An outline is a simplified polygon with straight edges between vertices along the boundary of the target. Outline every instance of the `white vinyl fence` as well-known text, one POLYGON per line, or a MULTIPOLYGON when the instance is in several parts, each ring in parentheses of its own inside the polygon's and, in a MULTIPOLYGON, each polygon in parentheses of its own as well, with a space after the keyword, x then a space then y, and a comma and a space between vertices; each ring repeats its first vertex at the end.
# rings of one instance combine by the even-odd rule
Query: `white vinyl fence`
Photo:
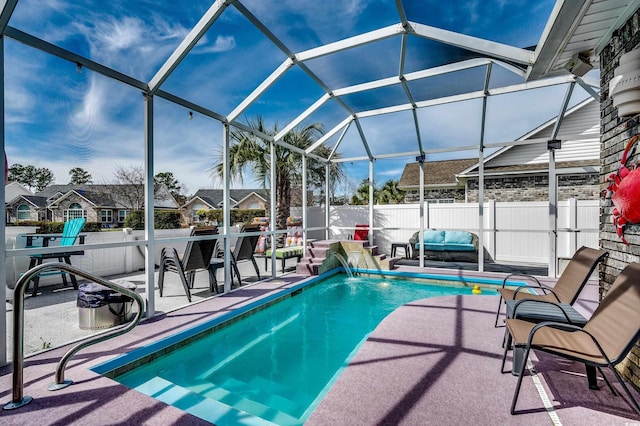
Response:
MULTIPOLYGON (((549 221, 548 204, 543 202, 527 202, 499 203, 491 201, 484 204, 484 244, 486 252, 494 262, 504 262, 549 264, 549 221)), ((569 257, 582 245, 598 247, 599 200, 571 200, 558 203, 558 239, 557 254, 558 258, 569 257)), ((373 212, 374 244, 379 246, 381 253, 390 253, 391 242, 408 242, 412 235, 419 229, 420 211, 418 204, 374 206, 373 212)), ((85 256, 74 256, 71 260, 74 265, 100 276, 108 276, 133 272, 144 269, 144 246, 126 246, 85 249, 85 256)), ((443 204, 425 204, 424 228, 464 230, 478 233, 478 203, 443 204)), ((348 238, 353 232, 355 224, 366 224, 369 220, 369 206, 335 206, 330 209, 329 238, 348 238)), ((85 244, 92 245, 107 243, 128 243, 145 238, 143 231, 124 232, 119 231, 87 233, 85 244)), ((155 252, 157 265, 161 248, 165 245, 171 245, 181 250, 186 244, 185 240, 163 243, 161 239, 182 238, 189 236, 189 229, 155 230, 156 245, 155 252)), ((308 231, 307 238, 325 239, 324 207, 311 207, 308 211, 306 228, 317 228, 308 231)), ((11 287, 28 268, 29 255, 11 255, 7 256, 7 282, 11 287)), ((33 227, 6 227, 6 250, 25 248, 25 234, 36 231, 33 227)), ((60 281, 60 276, 42 277, 42 284, 60 281)), ((303 216, 299 208, 291 210, 292 216, 303 216)))
MULTIPOLYGON (((504 262, 549 264, 549 207, 547 202, 501 202, 489 201, 483 205, 484 225, 484 248, 493 261, 504 262)), ((558 202, 558 227, 557 256, 561 258, 571 257, 579 246, 598 247, 599 209, 599 200, 571 200, 558 202)), ((420 216, 420 204, 403 204, 399 205, 375 205, 373 211, 374 242, 382 253, 390 253, 391 242, 407 242, 419 228, 420 216)), ((466 230, 477 234, 479 226, 479 212, 478 203, 424 204, 424 229, 466 230)), ((369 223, 369 206, 331 206, 329 218, 329 238, 347 238, 353 231, 355 224, 369 223)), ((324 228, 324 207, 313 207, 308 209, 306 228, 324 228)), ((324 230, 313 230, 308 233, 308 238, 324 238, 324 230)), ((301 209, 292 209, 292 215, 302 216, 301 209)))

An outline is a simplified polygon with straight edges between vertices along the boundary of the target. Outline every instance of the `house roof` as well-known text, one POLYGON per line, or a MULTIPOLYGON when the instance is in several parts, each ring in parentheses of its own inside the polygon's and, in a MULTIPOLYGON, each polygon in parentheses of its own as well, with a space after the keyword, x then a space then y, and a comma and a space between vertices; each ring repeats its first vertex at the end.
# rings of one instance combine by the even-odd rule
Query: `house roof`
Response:
MULTIPOLYGON (((35 194, 49 200, 51 204, 55 204, 74 193, 84 198, 96 207, 117 208, 121 208, 127 204, 119 201, 113 190, 114 184, 86 184, 82 185, 64 184, 59 185, 51 185, 35 194), (57 195, 61 195, 52 201, 50 199, 57 195)), ((177 203, 163 185, 156 185, 155 188, 156 195, 155 208, 179 208, 177 203), (157 195, 162 191, 162 196, 157 195), (167 201, 167 197, 172 198, 167 201)), ((124 184, 117 186, 122 187, 128 186, 124 184)), ((132 184, 131 187, 138 186, 132 184)), ((139 187, 133 190, 139 190, 139 187)))
MULTIPOLYGON (((444 186, 454 186, 459 184, 455 175, 477 163, 477 158, 467 159, 447 160, 424 162, 424 179, 425 187, 444 186)), ((397 188, 404 189, 415 188, 419 187, 419 179, 420 173, 419 162, 406 164, 397 188)))
POLYGON ((47 205, 47 201, 46 197, 42 197, 34 195, 19 195, 11 200, 8 204, 14 205, 21 204, 21 200, 23 200, 37 208, 45 208, 47 205))
MULTIPOLYGON (((194 200, 199 199, 205 203, 211 208, 219 208, 224 200, 223 195, 223 189, 199 189, 184 205, 191 204, 194 200)), ((247 198, 252 194, 254 194, 266 202, 268 198, 268 191, 264 189, 230 189, 230 199, 232 203, 232 207, 247 198)))

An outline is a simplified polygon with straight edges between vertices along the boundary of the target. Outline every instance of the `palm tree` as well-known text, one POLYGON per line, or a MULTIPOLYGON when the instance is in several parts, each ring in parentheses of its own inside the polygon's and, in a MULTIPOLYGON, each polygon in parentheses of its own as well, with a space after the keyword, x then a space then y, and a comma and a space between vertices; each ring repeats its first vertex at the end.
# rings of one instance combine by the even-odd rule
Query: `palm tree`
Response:
MULTIPOLYGON (((271 161, 271 152, 270 143, 259 138, 250 132, 234 128, 230 133, 231 142, 229 152, 230 173, 232 178, 242 180, 244 171, 248 168, 252 170, 256 181, 265 188, 269 186, 275 191, 276 199, 276 229, 286 229, 287 218, 290 214, 292 188, 301 188, 302 176, 302 155, 279 145, 275 145, 275 184, 269 185, 271 161)), ((282 140, 286 143, 301 149, 305 149, 313 144, 323 133, 321 124, 317 123, 304 127, 297 127, 285 135, 282 140)), ((307 162, 308 182, 310 187, 324 188, 325 167, 323 163, 309 158, 307 162)), ((256 131, 273 136, 279 132, 278 128, 275 124, 271 130, 267 128, 261 116, 254 121, 247 120, 247 125, 256 131)), ((344 175, 341 163, 331 163, 330 172, 332 182, 336 182, 344 175)), ((321 157, 326 158, 331 150, 322 145, 313 152, 321 157)), ((213 170, 219 177, 223 176, 223 164, 221 156, 213 170)), ((334 188, 329 188, 332 193, 334 188)))
POLYGON ((378 195, 378 199, 379 203, 384 204, 401 204, 404 200, 404 192, 398 188, 398 181, 392 179, 385 182, 382 187, 379 191, 378 195))

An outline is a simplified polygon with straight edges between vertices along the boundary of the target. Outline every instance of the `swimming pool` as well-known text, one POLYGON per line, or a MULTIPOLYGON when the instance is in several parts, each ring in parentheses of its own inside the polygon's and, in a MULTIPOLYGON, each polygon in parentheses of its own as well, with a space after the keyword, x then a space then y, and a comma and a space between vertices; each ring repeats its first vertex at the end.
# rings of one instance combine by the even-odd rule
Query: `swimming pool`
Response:
POLYGON ((471 287, 442 286, 419 283, 402 279, 347 277, 343 274, 338 274, 272 305, 124 374, 113 378, 125 385, 219 425, 230 424, 303 424, 371 331, 393 310, 408 302, 429 297, 448 295, 471 294, 471 287))

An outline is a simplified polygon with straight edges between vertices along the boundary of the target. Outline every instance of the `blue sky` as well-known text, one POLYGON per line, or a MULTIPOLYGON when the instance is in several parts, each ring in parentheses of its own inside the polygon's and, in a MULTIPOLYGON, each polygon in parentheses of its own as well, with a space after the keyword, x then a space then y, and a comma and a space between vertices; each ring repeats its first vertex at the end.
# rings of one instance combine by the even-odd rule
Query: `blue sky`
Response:
MULTIPOLYGON (((70 168, 83 167, 93 175, 96 182, 109 181, 115 168, 144 164, 143 99, 140 91, 85 69, 78 72, 75 65, 8 39, 5 44, 6 148, 10 163, 31 164, 53 170, 57 183, 68 183, 70 168)), ((143 81, 149 81, 212 3, 199 0, 171 2, 116 0, 107 2, 74 0, 21 0, 9 25, 143 81)), ((287 58, 232 5, 226 10, 161 88, 226 116, 287 58)), ((401 22, 394 0, 366 1, 246 0, 241 3, 294 53, 401 22)), ((522 48, 536 45, 555 2, 549 0, 533 2, 524 0, 428 1, 403 1, 408 20, 522 48)), ((209 172, 219 155, 222 137, 221 123, 196 113, 191 120, 188 110, 156 97, 154 114, 155 130, 155 172, 170 171, 187 187, 187 193, 221 185, 209 172)), ((306 65, 333 90, 398 74, 401 37, 394 37, 309 61, 306 65)), ((511 141, 556 115, 566 88, 556 87, 530 93, 489 98, 487 142, 511 141)), ((423 142, 426 149, 477 144, 479 137, 481 101, 475 100, 421 109, 418 114, 423 142)), ((283 127, 322 96, 324 92, 300 67, 293 67, 245 112, 246 117, 263 116, 267 121, 283 127)), ((411 112, 401 112, 362 119, 363 131, 374 154, 417 150, 411 112)), ((408 39, 405 73, 468 57, 468 52, 412 36, 408 39)), ((463 71, 454 79, 435 78, 410 84, 411 90, 427 99, 481 88, 484 70, 463 71)), ((343 98, 355 112, 406 101, 398 86, 343 98)), ((348 112, 333 100, 313 114, 305 123, 321 122, 328 131, 347 117, 348 112)), ((375 162, 375 180, 399 179, 405 163, 414 158, 401 158, 375 162)), ((365 154, 355 126, 351 126, 337 152, 347 158, 365 154)), ((350 180, 341 185, 347 191, 369 174, 367 162, 347 163, 350 180)), ((492 85, 502 85, 522 79, 494 66, 492 85)), ((234 183, 235 187, 258 187, 250 177, 234 183)), ((458 158, 464 154, 456 152, 432 158, 458 158)), ((577 88, 574 103, 587 95, 577 88)), ((464 153, 467 157, 477 156, 476 152, 464 153)), ((327 142, 335 144, 337 135, 327 142)))

